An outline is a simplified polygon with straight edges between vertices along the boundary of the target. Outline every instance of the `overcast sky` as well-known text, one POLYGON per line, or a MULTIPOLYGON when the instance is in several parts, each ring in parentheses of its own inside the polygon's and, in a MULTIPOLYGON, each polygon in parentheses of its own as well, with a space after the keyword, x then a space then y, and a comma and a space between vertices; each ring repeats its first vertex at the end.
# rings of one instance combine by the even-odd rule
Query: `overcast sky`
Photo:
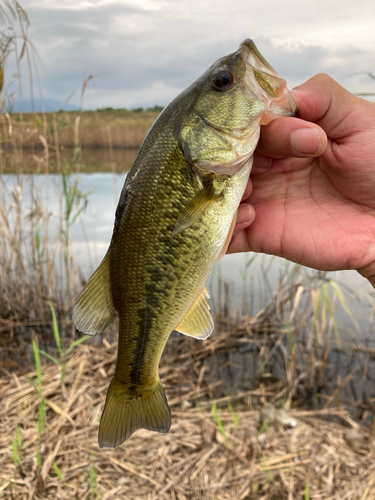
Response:
MULTIPOLYGON (((83 108, 148 106, 158 104, 165 105, 215 60, 235 50, 243 39, 249 37, 253 39, 264 56, 287 81, 290 89, 319 72, 327 72, 352 92, 375 91, 375 81, 366 76, 350 76, 355 72, 366 71, 375 73, 375 0, 223 0, 19 0, 29 15, 31 25, 29 35, 40 55, 39 72, 44 97, 64 101, 75 91, 70 103, 79 104, 82 80, 90 74, 100 75, 94 82, 90 82, 83 108)), ((26 100, 28 91, 24 76, 24 91, 26 100)))

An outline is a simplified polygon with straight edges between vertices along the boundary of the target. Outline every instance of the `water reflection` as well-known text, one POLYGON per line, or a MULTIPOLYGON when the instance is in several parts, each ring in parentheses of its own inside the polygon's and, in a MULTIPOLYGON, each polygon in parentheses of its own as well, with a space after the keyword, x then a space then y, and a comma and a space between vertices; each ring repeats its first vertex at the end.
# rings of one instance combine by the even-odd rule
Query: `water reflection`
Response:
MULTIPOLYGON (((113 174, 103 173, 79 174, 79 187, 84 192, 90 192, 88 206, 71 228, 73 253, 76 261, 79 265, 83 276, 88 279, 104 256, 111 238, 117 201, 127 174, 113 174)), ((256 314, 268 301, 277 288, 280 277, 293 269, 294 265, 282 259, 264 255, 258 255, 248 268, 247 264, 252 254, 236 254, 226 256, 216 265, 209 281, 213 309, 217 308, 218 283, 227 282, 229 289, 229 305, 232 310, 246 309, 250 315, 256 314)), ((23 205, 26 216, 33 204, 32 190, 39 192, 40 202, 46 211, 52 212, 49 237, 52 242, 56 239, 59 226, 58 218, 61 187, 61 177, 52 173, 47 177, 43 175, 23 176, 3 175, 4 181, 8 188, 13 189, 21 182, 23 186, 23 205)), ((373 291, 367 281, 353 270, 328 274, 342 285, 348 305, 360 327, 360 332, 355 332, 361 340, 367 335, 371 313, 374 304, 373 291)), ((336 318, 344 339, 351 340, 354 324, 337 300, 336 318)))
MULTIPOLYGON (((374 293, 367 281, 352 270, 338 273, 330 273, 341 285, 350 313, 346 312, 336 297, 334 320, 327 315, 327 328, 331 333, 328 342, 332 344, 327 361, 333 380, 344 379, 352 373, 354 390, 365 393, 366 387, 374 388, 375 372, 375 365, 371 349, 375 347, 371 313, 374 307, 374 293), (340 345, 332 332, 336 324, 340 335, 340 345), (367 379, 362 378, 363 366, 367 366, 367 379)), ((241 318, 244 312, 251 316, 255 315, 267 304, 278 289, 280 277, 287 275, 296 270, 295 265, 284 260, 260 254, 248 265, 253 256, 249 254, 236 254, 224 257, 215 267, 208 284, 210 291, 213 311, 218 310, 219 283, 227 282, 227 305, 233 314, 241 318)), ((79 188, 84 192, 92 191, 88 198, 87 208, 74 223, 71 230, 73 253, 84 277, 88 279, 104 256, 111 238, 118 197, 127 174, 102 173, 90 174, 80 173, 79 178, 79 188)), ((4 175, 0 197, 5 205, 12 203, 12 192, 20 191, 17 186, 22 186, 22 212, 26 222, 26 215, 34 209, 36 202, 40 203, 45 211, 50 213, 49 238, 52 246, 58 235, 60 224, 61 176, 51 175, 4 175)), ((283 306, 288 315, 279 314, 278 321, 283 321, 283 317, 289 318, 294 305, 292 300, 283 306)), ((233 366, 244 364, 247 358, 236 351, 233 355, 233 366)), ((309 325, 301 328, 303 340, 299 339, 302 343, 309 344, 309 325)), ((318 334, 313 341, 316 345, 316 352, 321 352, 325 348, 324 344, 317 342, 318 334)), ((232 376, 243 378, 242 368, 232 376)), ((298 272, 308 274, 312 271, 302 267, 298 272)), ((272 324, 264 336, 272 336, 272 324)), ((298 335, 298 329, 291 325, 294 335, 298 335)), ((311 302, 308 305, 311 316, 313 309, 311 302)), ((280 326, 288 328, 288 321, 280 326)), ((275 366, 273 371, 276 375, 279 369, 275 366)), ((372 394, 371 389, 366 398, 370 398, 372 394)), ((347 398, 352 398, 348 391, 347 398)), ((301 306, 307 305, 306 300, 301 306)))

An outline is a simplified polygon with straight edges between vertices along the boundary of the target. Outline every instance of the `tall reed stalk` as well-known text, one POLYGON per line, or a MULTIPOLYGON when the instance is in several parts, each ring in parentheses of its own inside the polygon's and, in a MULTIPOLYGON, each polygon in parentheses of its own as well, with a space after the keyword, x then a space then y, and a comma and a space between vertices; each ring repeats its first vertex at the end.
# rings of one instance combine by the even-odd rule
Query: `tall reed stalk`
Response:
MULTIPOLYGON (((75 125, 75 147, 72 153, 71 161, 60 161, 58 131, 64 124, 54 119, 54 129, 55 143, 50 147, 47 138, 41 133, 39 138, 43 147, 39 155, 35 155, 36 171, 43 175, 20 175, 7 177, 1 176, 0 183, 0 327, 6 334, 3 343, 26 340, 34 331, 46 336, 45 341, 48 342, 48 332, 52 332, 49 302, 53 304, 58 322, 64 331, 68 328, 72 329, 71 338, 75 336, 70 317, 71 307, 82 285, 79 271, 75 262, 72 248, 71 229, 87 206, 90 192, 82 192, 78 173, 80 169, 79 121, 77 117, 75 125), (57 213, 53 213, 48 205, 51 197, 59 199, 57 213), (55 163, 58 174, 51 177, 49 170, 50 163, 55 163)), ((2 169, 6 159, 2 155, 2 169)))

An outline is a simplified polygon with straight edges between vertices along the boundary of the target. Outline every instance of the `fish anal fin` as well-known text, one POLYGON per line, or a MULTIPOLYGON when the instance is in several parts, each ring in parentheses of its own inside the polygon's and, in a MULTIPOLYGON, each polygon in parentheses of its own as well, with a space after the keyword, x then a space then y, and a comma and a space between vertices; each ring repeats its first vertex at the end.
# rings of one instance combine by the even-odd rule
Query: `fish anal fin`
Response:
POLYGON ((181 333, 195 338, 203 340, 209 337, 213 330, 214 326, 213 319, 210 310, 209 301, 208 303, 209 295, 208 291, 206 287, 204 287, 197 297, 187 313, 183 319, 175 329, 181 333))
POLYGON ((79 296, 73 308, 73 320, 78 330, 88 335, 95 335, 104 331, 107 326, 112 323, 117 315, 113 303, 110 278, 110 250, 109 250, 100 265, 93 274, 79 296))
POLYGON ((123 383, 117 379, 115 375, 109 387, 106 401, 99 428, 99 444, 100 448, 112 448, 118 446, 128 438, 138 429, 143 428, 161 433, 167 433, 171 424, 171 416, 170 411, 160 379, 155 388, 142 390, 140 387, 136 395, 129 393, 123 383))
POLYGON ((172 235, 174 237, 189 227, 201 217, 203 213, 213 205, 222 195, 214 193, 211 182, 205 186, 188 204, 183 210, 177 220, 172 235))
POLYGON ((236 223, 237 218, 237 214, 238 210, 237 210, 232 221, 226 240, 220 253, 217 260, 221 260, 224 256, 226 253, 232 238, 233 233, 236 223))

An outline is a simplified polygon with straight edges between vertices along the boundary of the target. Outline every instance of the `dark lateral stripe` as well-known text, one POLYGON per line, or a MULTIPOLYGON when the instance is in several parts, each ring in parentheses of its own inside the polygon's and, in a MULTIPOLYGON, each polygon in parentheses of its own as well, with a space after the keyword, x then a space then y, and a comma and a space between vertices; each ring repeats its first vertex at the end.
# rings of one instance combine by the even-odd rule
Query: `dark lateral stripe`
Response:
POLYGON ((157 316, 151 306, 147 305, 146 307, 138 310, 138 314, 140 317, 140 327, 136 347, 133 353, 133 360, 131 364, 132 368, 130 374, 130 384, 136 386, 140 385, 140 378, 144 365, 144 359, 147 346, 152 329, 153 318, 157 316))

